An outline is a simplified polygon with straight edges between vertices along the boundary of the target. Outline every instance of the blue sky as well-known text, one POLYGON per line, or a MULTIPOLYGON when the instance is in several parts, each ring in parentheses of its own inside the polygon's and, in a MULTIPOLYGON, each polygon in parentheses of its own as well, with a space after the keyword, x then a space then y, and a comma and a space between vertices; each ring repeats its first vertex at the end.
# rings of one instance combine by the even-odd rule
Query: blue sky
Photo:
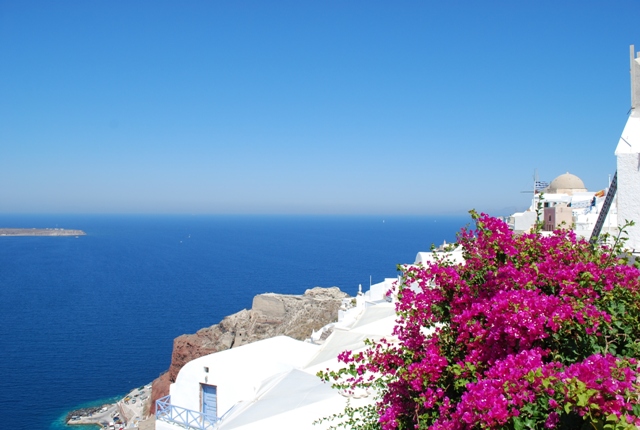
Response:
POLYGON ((581 177, 590 190, 603 189, 615 168, 614 150, 630 109, 629 44, 640 45, 640 2, 540 1, 225 1, 0 1, 0 213, 362 214, 460 214, 472 208, 500 215, 527 206, 534 168, 544 181, 568 171, 581 177))

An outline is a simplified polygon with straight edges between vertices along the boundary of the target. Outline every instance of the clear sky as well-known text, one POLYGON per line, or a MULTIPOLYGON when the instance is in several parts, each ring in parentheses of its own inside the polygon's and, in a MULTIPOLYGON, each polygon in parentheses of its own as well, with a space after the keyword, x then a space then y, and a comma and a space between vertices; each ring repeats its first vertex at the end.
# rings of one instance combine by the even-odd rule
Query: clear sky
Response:
POLYGON ((534 169, 547 181, 568 171, 581 177, 589 190, 602 190, 615 170, 615 148, 630 106, 629 44, 640 45, 640 1, 615 1, 171 1, 11 1, 0 1, 0 213, 371 214, 461 214, 471 208, 500 214, 527 207, 534 169))

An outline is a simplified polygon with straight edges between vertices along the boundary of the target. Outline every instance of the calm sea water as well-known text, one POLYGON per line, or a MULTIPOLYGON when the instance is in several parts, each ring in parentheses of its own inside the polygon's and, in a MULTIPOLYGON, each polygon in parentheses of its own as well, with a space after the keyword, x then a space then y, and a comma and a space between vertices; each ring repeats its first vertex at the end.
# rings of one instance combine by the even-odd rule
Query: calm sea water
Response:
POLYGON ((253 296, 265 292, 302 294, 306 288, 336 286, 353 295, 360 284, 368 287, 370 275, 374 283, 396 276, 396 264, 413 262, 418 251, 428 251, 431 244, 454 240, 458 229, 469 222, 469 217, 444 218, 424 217, 271 217, 245 216, 0 216, 0 227, 56 227, 85 230, 87 237, 0 237, 0 395, 1 427, 6 429, 59 430, 65 427, 61 421, 68 410, 93 402, 99 403, 150 382, 169 367, 173 338, 219 322, 225 316, 251 306, 253 296))

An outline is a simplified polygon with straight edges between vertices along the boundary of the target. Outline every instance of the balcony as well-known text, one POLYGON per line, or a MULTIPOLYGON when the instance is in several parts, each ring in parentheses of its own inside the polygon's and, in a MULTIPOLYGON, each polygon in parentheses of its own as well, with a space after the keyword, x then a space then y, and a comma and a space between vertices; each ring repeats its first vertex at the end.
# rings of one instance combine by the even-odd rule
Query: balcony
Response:
POLYGON ((156 420, 162 421, 187 429, 210 430, 215 430, 218 419, 213 420, 200 412, 191 410, 177 406, 171 405, 170 395, 157 399, 156 404, 156 420))

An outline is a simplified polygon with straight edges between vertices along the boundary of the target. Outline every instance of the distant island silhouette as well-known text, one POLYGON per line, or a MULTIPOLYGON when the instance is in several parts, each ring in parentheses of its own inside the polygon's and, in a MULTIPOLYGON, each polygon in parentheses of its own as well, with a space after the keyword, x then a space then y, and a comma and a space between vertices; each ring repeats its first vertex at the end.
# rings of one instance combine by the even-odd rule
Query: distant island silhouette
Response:
POLYGON ((73 230, 58 228, 47 228, 43 229, 39 228, 0 228, 0 236, 75 236, 86 235, 85 231, 79 230, 73 230))

